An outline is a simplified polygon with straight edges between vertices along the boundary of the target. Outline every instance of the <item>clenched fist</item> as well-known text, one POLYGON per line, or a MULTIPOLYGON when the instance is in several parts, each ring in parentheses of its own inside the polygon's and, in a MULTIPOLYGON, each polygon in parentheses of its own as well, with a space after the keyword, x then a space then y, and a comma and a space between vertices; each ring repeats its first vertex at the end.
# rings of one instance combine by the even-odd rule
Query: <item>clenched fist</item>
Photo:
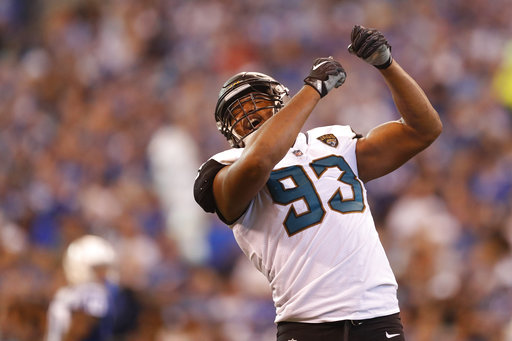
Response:
POLYGON ((380 69, 384 69, 390 66, 392 62, 391 50, 391 46, 381 32, 375 29, 370 29, 359 25, 355 25, 351 34, 351 43, 348 47, 348 51, 352 54, 354 54, 368 63, 380 69))

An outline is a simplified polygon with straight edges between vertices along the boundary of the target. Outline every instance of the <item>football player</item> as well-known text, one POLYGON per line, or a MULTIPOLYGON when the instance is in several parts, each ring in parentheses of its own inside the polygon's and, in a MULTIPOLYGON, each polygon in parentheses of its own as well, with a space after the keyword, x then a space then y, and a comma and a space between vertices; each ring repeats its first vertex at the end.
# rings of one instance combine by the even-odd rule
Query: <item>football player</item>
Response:
POLYGON ((48 323, 46 341, 83 340, 108 340, 112 337, 114 325, 114 308, 113 304, 119 288, 115 284, 117 275, 115 270, 116 254, 112 246, 103 238, 92 235, 86 235, 75 240, 68 247, 64 256, 63 263, 64 273, 68 282, 67 286, 59 289, 51 303, 48 312, 48 323))
POLYGON ((232 230, 241 249, 254 265, 269 281, 276 310, 277 341, 301 340, 404 340, 397 296, 397 283, 378 236, 369 207, 365 183, 395 170, 434 141, 443 130, 440 118, 419 86, 392 57, 390 45, 380 31, 356 25, 352 31, 349 52, 377 68, 387 84, 401 118, 376 127, 365 137, 357 134, 347 125, 320 127, 302 133, 301 128, 321 98, 344 83, 346 75, 342 65, 330 57, 316 59, 300 91, 290 99, 287 88, 269 76, 254 72, 243 72, 232 77, 222 86, 216 108, 215 117, 218 128, 233 148, 215 155, 201 166, 194 187, 195 199, 206 212, 215 212, 232 230))

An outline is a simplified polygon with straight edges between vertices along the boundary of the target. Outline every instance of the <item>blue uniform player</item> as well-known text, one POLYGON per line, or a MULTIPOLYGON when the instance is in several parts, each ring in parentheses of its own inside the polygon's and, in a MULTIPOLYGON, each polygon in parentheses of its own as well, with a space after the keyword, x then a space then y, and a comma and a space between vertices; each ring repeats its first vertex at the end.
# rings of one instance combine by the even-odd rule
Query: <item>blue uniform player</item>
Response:
POLYGON ((121 294, 120 288, 116 283, 116 254, 113 248, 105 239, 92 235, 86 235, 72 242, 68 247, 64 256, 63 265, 68 285, 58 290, 50 304, 48 312, 48 317, 46 341, 63 341, 67 340, 94 341, 110 340, 114 332, 116 319, 120 312, 116 311, 121 294))

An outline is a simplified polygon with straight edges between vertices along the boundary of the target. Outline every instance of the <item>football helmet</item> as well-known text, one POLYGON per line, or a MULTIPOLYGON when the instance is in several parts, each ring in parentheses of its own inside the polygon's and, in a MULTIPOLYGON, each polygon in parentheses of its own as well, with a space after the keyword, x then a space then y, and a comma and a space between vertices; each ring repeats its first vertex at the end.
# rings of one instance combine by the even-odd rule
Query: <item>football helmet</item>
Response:
POLYGON ((95 282, 99 280, 94 270, 98 266, 104 266, 108 267, 107 276, 109 280, 115 281, 117 274, 114 268, 117 256, 111 244, 101 237, 93 235, 85 235, 73 241, 66 250, 63 261, 64 274, 69 283, 74 285, 89 282, 95 282))
POLYGON ((258 128, 259 124, 254 124, 249 118, 249 116, 261 110, 273 109, 274 116, 284 105, 289 98, 289 92, 287 88, 273 78, 265 74, 256 72, 242 72, 233 76, 224 83, 220 91, 215 111, 215 118, 219 131, 225 136, 232 147, 239 148, 244 147, 244 139, 258 128), (242 124, 244 120, 247 120, 252 128, 249 132, 242 135, 234 130, 238 124, 242 124), (262 100, 270 101, 273 104, 261 107, 256 107, 256 102, 262 100), (251 100, 253 103, 252 109, 248 110, 244 109, 244 104, 251 100), (236 110, 237 115, 233 114, 236 110))

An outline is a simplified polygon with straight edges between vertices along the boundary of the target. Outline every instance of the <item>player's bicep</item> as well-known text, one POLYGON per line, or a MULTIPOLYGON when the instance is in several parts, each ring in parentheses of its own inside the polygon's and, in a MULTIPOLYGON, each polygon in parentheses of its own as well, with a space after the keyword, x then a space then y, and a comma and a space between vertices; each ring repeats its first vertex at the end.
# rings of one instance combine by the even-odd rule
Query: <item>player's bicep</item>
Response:
POLYGON ((266 183, 269 175, 264 172, 260 172, 256 167, 251 167, 241 162, 235 162, 235 163, 220 170, 215 177, 213 187, 213 192, 218 211, 220 212, 227 222, 234 222, 244 213, 252 200, 266 183))
POLYGON ((418 135, 415 131, 401 120, 385 123, 371 130, 367 136, 358 140, 356 151, 359 177, 365 182, 385 175, 398 168, 415 155, 428 146, 418 135))
POLYGON ((226 165, 211 159, 203 165, 200 169, 194 185, 194 196, 197 203, 207 212, 216 213, 222 221, 228 224, 232 223, 244 213, 250 202, 264 185, 269 176, 258 169, 258 167, 247 162, 236 162, 231 165, 226 165))

